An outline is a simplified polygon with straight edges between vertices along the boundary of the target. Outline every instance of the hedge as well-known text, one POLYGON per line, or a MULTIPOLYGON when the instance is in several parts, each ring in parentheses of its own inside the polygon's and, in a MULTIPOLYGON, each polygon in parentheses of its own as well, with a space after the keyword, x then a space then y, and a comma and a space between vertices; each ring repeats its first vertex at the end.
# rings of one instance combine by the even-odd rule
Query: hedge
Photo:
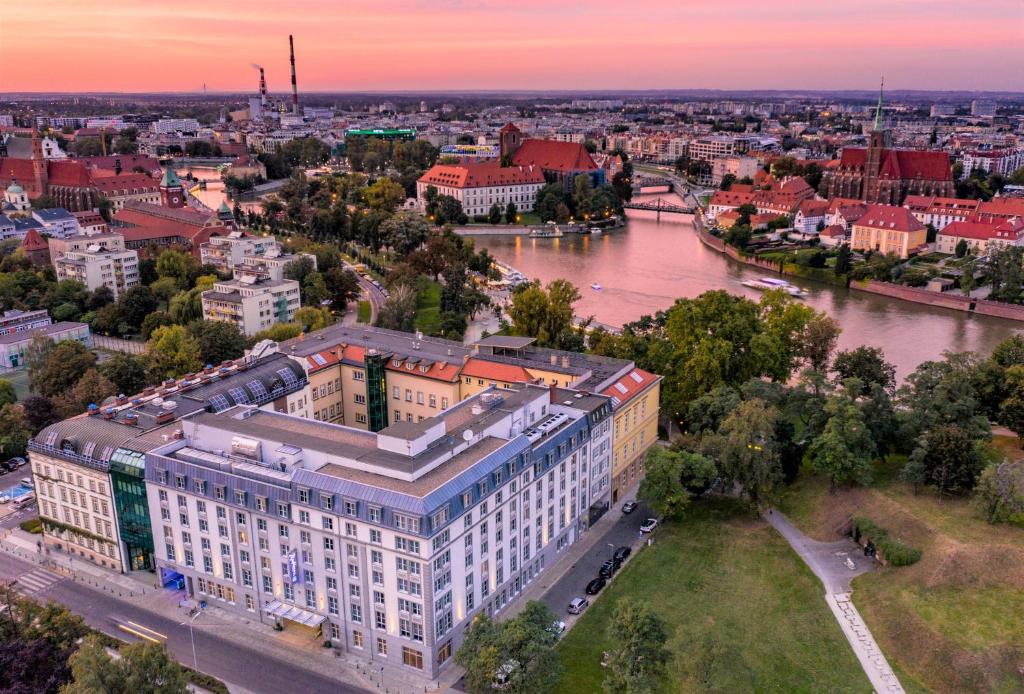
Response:
POLYGON ((33 518, 21 522, 19 525, 21 529, 27 532, 35 534, 42 534, 42 524, 39 518, 33 518))
POLYGON ((865 537, 871 541, 885 560, 895 566, 909 566, 919 561, 922 555, 922 550, 906 544, 898 539, 891 537, 889 531, 863 516, 857 516, 852 519, 852 531, 855 541, 859 542, 861 537, 865 537))

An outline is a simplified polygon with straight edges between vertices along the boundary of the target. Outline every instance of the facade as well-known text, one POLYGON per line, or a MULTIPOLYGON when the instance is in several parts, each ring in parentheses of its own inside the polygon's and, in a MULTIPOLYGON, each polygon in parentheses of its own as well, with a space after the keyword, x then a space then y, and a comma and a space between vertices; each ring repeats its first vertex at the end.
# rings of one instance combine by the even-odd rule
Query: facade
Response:
POLYGON ((795 229, 804 233, 812 233, 817 231, 819 224, 824 225, 829 206, 828 201, 811 199, 805 199, 800 203, 794 216, 793 225, 795 229))
POLYGON ((306 380, 300 369, 280 354, 259 359, 239 360, 148 389, 130 399, 122 396, 103 406, 91 406, 89 412, 44 428, 28 445, 45 546, 118 571, 154 569, 152 528, 143 477, 145 452, 180 435, 179 419, 202 411, 219 412, 241 403, 283 413, 305 402, 301 392, 306 380))
POLYGON ((643 460, 647 450, 657 442, 657 433, 661 377, 634 367, 601 392, 611 398, 613 416, 611 490, 611 503, 617 503, 624 494, 644 476, 643 460))
POLYGON ((1002 149, 995 149, 973 150, 965 152, 962 157, 963 170, 968 173, 976 170, 1008 176, 1024 166, 1024 148, 1004 148, 1002 149))
POLYGON ((65 209, 57 208, 34 210, 30 216, 39 224, 41 233, 46 233, 50 238, 62 239, 79 234, 81 230, 77 217, 65 209))
POLYGON ((139 202, 153 204, 160 204, 161 198, 158 181, 146 173, 130 172, 121 173, 105 172, 109 175, 101 175, 97 172, 92 179, 97 190, 104 198, 110 202, 114 212, 121 210, 128 202, 139 202))
POLYGON ((417 201, 421 211, 426 209, 426 190, 433 186, 439 194, 452 196, 460 202, 465 213, 470 216, 488 214, 493 204, 498 204, 503 214, 509 202, 514 203, 518 212, 532 212, 535 208, 537 193, 545 184, 545 178, 540 169, 532 166, 512 166, 502 167, 499 162, 493 161, 465 162, 457 164, 436 164, 417 181, 417 201))
POLYGON ((123 236, 116 233, 103 233, 90 235, 81 234, 64 238, 51 238, 48 245, 51 256, 54 261, 63 257, 69 252, 78 252, 87 250, 91 246, 98 244, 111 251, 120 252, 127 250, 123 236))
POLYGON ((160 577, 222 607, 297 632, 331 640, 338 648, 433 678, 449 666, 466 627, 479 613, 497 614, 581 535, 590 520, 594 436, 601 437, 611 413, 606 397, 588 396, 586 405, 564 404, 551 389, 527 385, 503 392, 487 391, 419 423, 400 422, 375 433, 242 407, 197 415, 181 422, 182 436, 149 451, 144 467, 160 577))
POLYGON ((733 138, 726 136, 710 136, 693 139, 689 144, 688 153, 690 159, 704 161, 711 163, 718 159, 731 156, 737 153, 736 142, 733 138))
POLYGON ((96 237, 83 237, 90 240, 84 249, 64 252, 61 256, 51 255, 58 280, 72 279, 82 283, 91 291, 103 286, 109 287, 115 300, 129 289, 140 284, 138 253, 133 250, 115 250, 108 246, 105 241, 96 237))
POLYGON ((260 269, 240 266, 236 271, 234 280, 218 281, 212 289, 203 292, 201 299, 204 319, 233 323, 244 335, 251 336, 276 324, 290 322, 300 305, 300 283, 294 280, 273 279, 260 269))
POLYGON ((924 224, 917 220, 907 208, 890 205, 870 205, 866 213, 852 224, 850 236, 852 250, 870 251, 896 255, 904 260, 927 245, 927 230, 924 224))
POLYGON ((24 311, 13 309, 2 312, 0 316, 0 335, 7 335, 31 330, 35 328, 43 327, 53 323, 46 309, 24 311))
POLYGON ((712 161, 712 184, 718 186, 726 176, 732 174, 738 181, 747 178, 753 179, 760 167, 759 161, 755 157, 737 156, 726 156, 717 158, 712 161))
POLYGON ((973 222, 959 221, 948 224, 936 237, 936 250, 942 253, 953 254, 960 241, 964 241, 972 252, 978 255, 983 255, 996 247, 1024 245, 1024 218, 1016 218, 1008 220, 998 220, 986 222, 973 222))
POLYGON ((0 332, 0 368, 19 368, 28 365, 28 350, 34 337, 38 335, 44 336, 54 342, 59 342, 67 340, 78 340, 88 347, 92 347, 92 340, 88 324, 73 322, 59 322, 51 325, 47 316, 47 323, 29 329, 7 332, 0 332))
POLYGON ((232 272, 236 266, 243 264, 243 260, 246 256, 257 257, 264 256, 273 249, 280 248, 275 238, 270 236, 251 236, 239 231, 234 231, 224 236, 213 237, 199 246, 199 255, 201 263, 217 267, 219 271, 227 274, 232 272))
POLYGON ((908 196, 904 201, 904 206, 921 222, 926 225, 932 225, 936 230, 941 230, 953 222, 963 222, 973 217, 977 211, 980 201, 930 196, 908 196))

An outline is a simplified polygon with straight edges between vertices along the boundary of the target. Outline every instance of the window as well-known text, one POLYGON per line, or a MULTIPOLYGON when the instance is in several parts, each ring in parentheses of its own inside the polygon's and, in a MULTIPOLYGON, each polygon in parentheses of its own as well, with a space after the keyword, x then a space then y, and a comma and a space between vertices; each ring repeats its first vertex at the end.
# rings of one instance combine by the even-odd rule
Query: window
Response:
POLYGON ((268 499, 265 497, 256 496, 256 507, 258 511, 266 512, 268 505, 268 499))
POLYGON ((323 540, 324 546, 325 551, 334 551, 334 539, 326 536, 323 540))
POLYGON ((420 530, 420 520, 417 518, 395 513, 394 518, 395 526, 401 530, 414 533, 418 533, 420 530))
POLYGON ((307 525, 311 524, 310 523, 310 515, 308 511, 303 510, 299 509, 299 523, 307 525))
POLYGON ((354 603, 350 605, 350 618, 352 622, 358 623, 362 623, 362 613, 361 606, 354 603))
POLYGON ((420 545, 418 541, 408 539, 400 536, 395 536, 395 546, 398 550, 411 553, 418 554, 420 550, 420 545))
POLYGON ((376 628, 382 630, 386 630, 387 626, 386 619, 386 613, 380 610, 375 610, 375 624, 376 628))
POLYGON ((388 653, 388 644, 385 638, 381 637, 377 637, 376 642, 376 649, 378 654, 386 657, 388 653))
MULTIPOLYGON (((323 509, 329 510, 333 510, 334 506, 334 500, 333 496, 326 494, 320 494, 320 504, 323 509)), ((326 524, 324 527, 327 528, 326 524)))
POLYGON ((353 516, 357 514, 357 503, 354 501, 348 500, 343 501, 344 507, 344 513, 348 515, 353 515, 353 516))
POLYGON ((422 654, 420 651, 407 647, 403 647, 402 652, 403 664, 412 667, 422 670, 423 668, 423 661, 422 654))
POLYGON ((379 507, 370 506, 368 510, 369 520, 375 523, 382 523, 382 509, 379 507))
POLYGON ((365 404, 366 400, 365 395, 357 393, 353 395, 355 404, 361 405, 365 404))
POLYGON ((326 516, 322 516, 322 526, 324 530, 329 530, 333 531, 334 527, 333 518, 326 516))
POLYGON ((290 504, 282 502, 277 502, 277 515, 282 518, 290 519, 290 504))

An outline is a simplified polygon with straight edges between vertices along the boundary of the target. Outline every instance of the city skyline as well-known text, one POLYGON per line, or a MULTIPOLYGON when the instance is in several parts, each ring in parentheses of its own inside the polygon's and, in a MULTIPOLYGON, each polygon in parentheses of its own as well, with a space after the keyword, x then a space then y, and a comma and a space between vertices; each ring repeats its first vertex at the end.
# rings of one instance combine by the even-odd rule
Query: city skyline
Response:
POLYGON ((167 2, 142 5, 123 0, 85 7, 70 0, 43 0, 32 5, 5 6, 0 65, 24 65, 22 70, 3 70, 0 92, 147 92, 254 91, 258 76, 253 64, 264 65, 272 92, 289 90, 287 34, 295 34, 298 81, 300 92, 353 91, 704 89, 872 89, 884 72, 888 89, 963 90, 1020 90, 1016 74, 988 67, 1024 61, 1019 38, 1024 16, 1016 0, 967 3, 957 0, 872 2, 848 8, 818 6, 808 0, 793 0, 787 8, 748 2, 715 7, 652 3, 644 13, 623 14, 620 4, 599 0, 582 9, 577 3, 528 0, 511 7, 493 0, 428 2, 393 0, 372 6, 340 7, 324 0, 306 0, 284 18, 279 5, 257 0, 242 12, 219 0, 181 14, 167 2), (38 49, 60 45, 60 51, 38 49))

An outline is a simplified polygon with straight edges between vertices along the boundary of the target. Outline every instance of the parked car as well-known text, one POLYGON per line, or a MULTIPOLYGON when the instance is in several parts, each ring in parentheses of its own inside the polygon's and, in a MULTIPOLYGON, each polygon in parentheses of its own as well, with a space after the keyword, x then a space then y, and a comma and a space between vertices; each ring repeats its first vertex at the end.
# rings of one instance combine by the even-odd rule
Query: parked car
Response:
POLYGON ((627 546, 623 546, 616 549, 614 553, 614 558, 618 560, 620 564, 631 554, 631 548, 627 546))
POLYGON ((575 597, 570 603, 568 607, 568 613, 577 615, 581 613, 589 604, 588 598, 583 597, 575 597))
POLYGON ((611 559, 605 561, 599 569, 599 576, 606 579, 610 579, 615 572, 619 567, 619 563, 611 559))
POLYGON ((585 591, 588 595, 595 595, 599 593, 602 588, 606 585, 606 579, 598 576, 587 584, 585 591))
POLYGON ((644 533, 650 533, 656 528, 658 524, 658 520, 653 518, 648 518, 640 527, 640 531, 644 533))
POLYGON ((638 507, 638 503, 635 501, 628 501, 623 504, 622 509, 623 514, 630 514, 638 507))
POLYGON ((566 625, 564 621, 559 620, 555 620, 550 626, 548 630, 552 634, 557 637, 561 635, 566 629, 566 625))

